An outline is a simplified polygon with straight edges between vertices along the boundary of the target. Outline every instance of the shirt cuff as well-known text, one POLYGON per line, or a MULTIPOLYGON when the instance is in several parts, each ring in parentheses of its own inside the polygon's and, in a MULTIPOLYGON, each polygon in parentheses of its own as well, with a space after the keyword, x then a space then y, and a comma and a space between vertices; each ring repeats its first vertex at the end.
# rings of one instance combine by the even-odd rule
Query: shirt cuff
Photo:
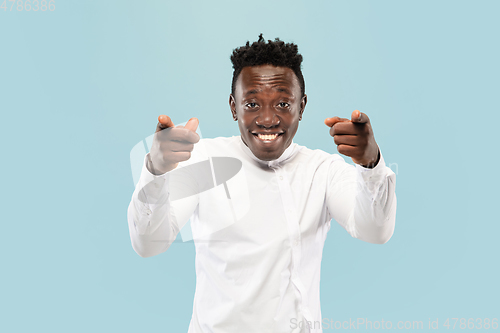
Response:
POLYGON ((356 169, 363 182, 365 183, 370 191, 375 191, 379 184, 384 181, 389 175, 394 174, 392 170, 386 166, 381 150, 379 148, 380 154, 380 158, 376 166, 372 168, 366 168, 356 163, 356 169))
POLYGON ((159 175, 155 175, 150 172, 147 167, 147 162, 149 158, 149 153, 147 153, 144 158, 139 184, 137 185, 141 187, 145 197, 150 205, 158 204, 158 200, 167 193, 162 193, 168 188, 167 183, 168 185, 169 172, 159 175))

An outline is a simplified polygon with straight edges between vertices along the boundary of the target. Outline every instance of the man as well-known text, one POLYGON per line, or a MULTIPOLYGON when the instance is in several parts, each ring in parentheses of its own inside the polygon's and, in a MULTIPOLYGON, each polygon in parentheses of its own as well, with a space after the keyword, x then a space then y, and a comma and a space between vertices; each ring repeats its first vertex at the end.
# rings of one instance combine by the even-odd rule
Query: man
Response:
POLYGON ((235 49, 231 57, 234 70, 229 103, 233 118, 238 124, 241 135, 230 138, 200 139, 196 131, 198 120, 192 117, 184 127, 175 127, 171 119, 164 115, 160 116, 151 150, 146 156, 141 176, 128 210, 129 228, 134 250, 143 257, 153 256, 167 250, 179 231, 189 218, 196 250, 196 290, 189 332, 321 332, 321 316, 319 291, 322 250, 332 217, 353 236, 371 243, 386 243, 393 234, 396 214, 395 174, 387 167, 375 141, 368 116, 355 109, 349 119, 334 117, 325 120, 339 152, 352 158, 356 166, 345 163, 341 156, 300 146, 292 142, 307 103, 304 80, 300 69, 302 58, 295 44, 286 44, 279 40, 265 42, 261 34, 258 41, 235 49), (212 175, 233 160, 238 160, 241 168, 233 178, 212 181, 212 175), (204 161, 210 161, 207 176, 201 176, 204 161), (224 165, 215 163, 216 158, 226 158, 224 165), (206 181, 212 185, 199 185, 206 181))

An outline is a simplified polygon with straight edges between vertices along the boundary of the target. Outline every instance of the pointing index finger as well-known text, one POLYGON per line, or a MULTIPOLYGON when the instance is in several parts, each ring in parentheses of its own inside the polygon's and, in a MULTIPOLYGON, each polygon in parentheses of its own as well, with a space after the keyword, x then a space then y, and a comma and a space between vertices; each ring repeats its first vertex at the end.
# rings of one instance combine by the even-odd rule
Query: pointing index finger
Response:
POLYGON ((337 116, 329 118, 326 118, 324 122, 325 124, 326 125, 330 127, 334 126, 336 123, 340 122, 349 121, 349 120, 345 118, 341 118, 337 116))
POLYGON ((192 143, 197 143, 200 139, 199 135, 196 132, 199 122, 199 120, 195 117, 189 119, 187 123, 183 126, 181 125, 177 126, 173 132, 172 136, 174 140, 186 141, 192 143))
POLYGON ((198 128, 199 121, 196 117, 189 119, 189 120, 184 127, 185 128, 190 130, 194 132, 196 132, 197 126, 198 128))

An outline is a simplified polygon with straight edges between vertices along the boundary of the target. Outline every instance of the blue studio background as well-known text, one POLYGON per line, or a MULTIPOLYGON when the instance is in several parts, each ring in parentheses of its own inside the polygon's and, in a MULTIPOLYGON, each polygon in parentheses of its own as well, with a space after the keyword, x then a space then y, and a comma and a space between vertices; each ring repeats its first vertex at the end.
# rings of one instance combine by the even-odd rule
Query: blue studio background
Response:
POLYGON ((498 174, 499 70, 500 48, 498 43, 500 2, 496 1, 180 1, 55 1, 50 9, 34 11, 34 1, 14 2, 0 0, 0 91, 2 172, 1 219, 0 332, 186 332, 191 317, 195 283, 193 242, 175 242, 166 253, 144 260, 131 248, 126 215, 133 188, 129 154, 134 145, 153 133, 160 113, 170 115, 176 124, 198 116, 203 137, 239 135, 228 108, 232 70, 229 56, 233 48, 255 40, 262 31, 265 38, 297 43, 302 56, 308 104, 294 142, 336 154, 336 148, 322 120, 336 115, 347 117, 357 108, 369 116, 386 161, 397 174, 398 207, 395 236, 385 245, 371 245, 352 238, 337 224, 332 224, 324 251, 321 288, 322 316, 332 321, 358 320, 405 322, 422 321, 426 333, 429 321, 439 320, 440 331, 447 318, 499 319, 499 261, 498 174))

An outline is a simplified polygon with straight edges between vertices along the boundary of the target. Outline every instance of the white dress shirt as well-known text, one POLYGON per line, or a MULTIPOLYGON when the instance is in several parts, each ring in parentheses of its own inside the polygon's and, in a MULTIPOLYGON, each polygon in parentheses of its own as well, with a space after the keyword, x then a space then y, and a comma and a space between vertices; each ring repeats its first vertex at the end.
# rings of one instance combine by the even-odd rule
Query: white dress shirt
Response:
POLYGON ((382 154, 377 165, 372 169, 347 164, 341 156, 311 149, 292 143, 278 159, 271 161, 260 161, 242 141, 240 135, 228 138, 202 139, 195 146, 190 159, 164 175, 155 176, 149 172, 144 163, 141 175, 128 209, 128 224, 133 248, 142 257, 154 256, 167 250, 189 219, 196 252, 196 288, 189 333, 302 332, 321 332, 320 285, 320 271, 323 248, 332 217, 352 236, 367 242, 383 244, 393 235, 396 214, 395 173, 386 166, 382 154), (175 171, 201 161, 212 167, 205 177, 209 183, 215 183, 213 157, 231 157, 241 161, 241 168, 236 175, 222 184, 199 193, 192 191, 190 196, 177 193, 200 185, 187 184, 175 171))

